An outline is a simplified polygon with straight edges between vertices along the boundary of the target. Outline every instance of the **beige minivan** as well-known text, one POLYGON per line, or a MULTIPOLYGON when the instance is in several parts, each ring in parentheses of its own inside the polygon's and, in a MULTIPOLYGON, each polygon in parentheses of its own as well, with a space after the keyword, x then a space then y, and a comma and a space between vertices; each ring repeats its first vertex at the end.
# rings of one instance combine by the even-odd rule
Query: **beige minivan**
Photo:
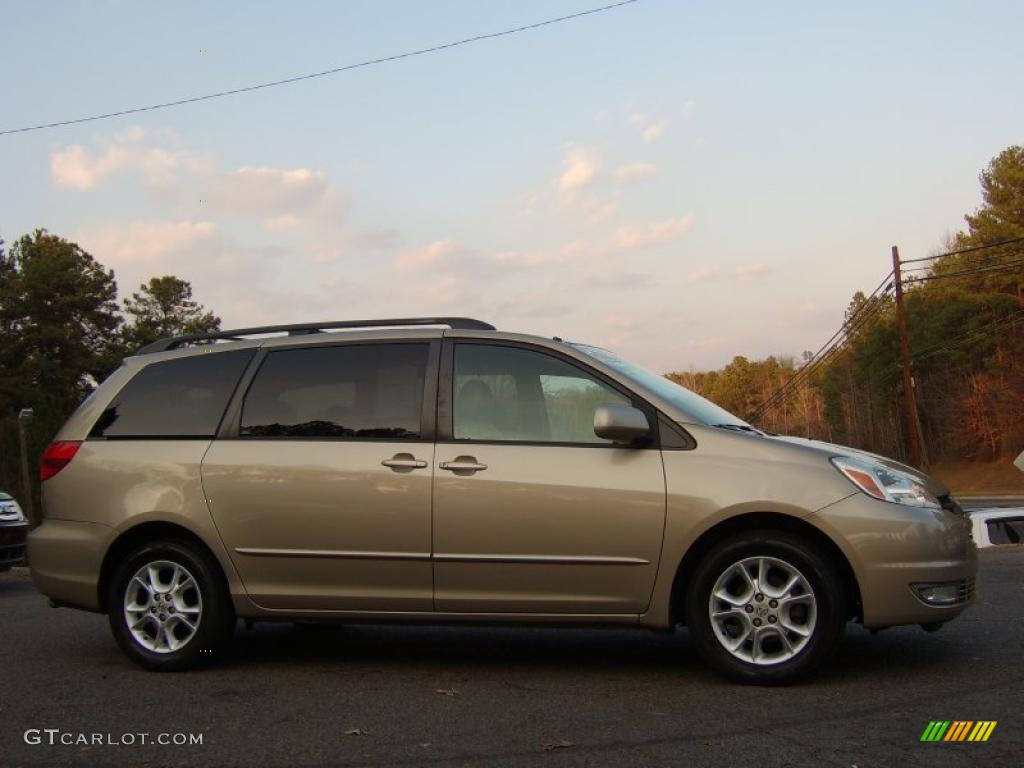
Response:
POLYGON ((499 331, 481 321, 462 318, 409 318, 253 328, 160 340, 127 359, 72 415, 42 459, 44 520, 30 533, 29 556, 34 581, 54 604, 106 613, 119 646, 133 659, 153 671, 185 669, 226 652, 237 620, 501 622, 635 626, 668 631, 685 624, 695 649, 710 665, 736 681, 772 684, 792 681, 819 667, 836 648, 848 620, 874 628, 916 623, 931 631, 960 614, 973 600, 976 557, 967 518, 945 488, 908 466, 836 445, 767 435, 693 393, 600 348, 499 331))

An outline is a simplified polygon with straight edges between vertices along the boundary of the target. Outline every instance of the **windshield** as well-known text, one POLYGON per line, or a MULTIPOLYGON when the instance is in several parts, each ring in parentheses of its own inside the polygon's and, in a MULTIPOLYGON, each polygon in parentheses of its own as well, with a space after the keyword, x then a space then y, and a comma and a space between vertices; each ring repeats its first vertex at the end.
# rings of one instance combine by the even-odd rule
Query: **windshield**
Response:
POLYGON ((606 350, 582 344, 572 343, 573 347, 617 371, 668 402, 689 416, 694 422, 709 426, 738 426, 750 428, 744 421, 706 399, 664 377, 626 360, 606 350))

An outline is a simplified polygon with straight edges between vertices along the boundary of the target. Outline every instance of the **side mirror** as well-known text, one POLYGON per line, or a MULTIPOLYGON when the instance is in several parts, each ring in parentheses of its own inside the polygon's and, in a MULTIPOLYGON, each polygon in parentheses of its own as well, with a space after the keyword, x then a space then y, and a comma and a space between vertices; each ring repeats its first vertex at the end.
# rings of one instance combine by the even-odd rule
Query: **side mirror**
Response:
POLYGON ((620 444, 631 444, 650 435, 651 429, 645 414, 637 408, 621 405, 601 405, 596 408, 594 416, 594 431, 597 436, 603 439, 608 439, 620 444))

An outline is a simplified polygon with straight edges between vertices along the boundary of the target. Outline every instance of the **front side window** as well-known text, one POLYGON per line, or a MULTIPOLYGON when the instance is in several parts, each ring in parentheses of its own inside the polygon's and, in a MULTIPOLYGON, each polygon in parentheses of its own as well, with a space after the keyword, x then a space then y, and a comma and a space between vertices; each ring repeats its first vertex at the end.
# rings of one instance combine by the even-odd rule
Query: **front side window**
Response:
POLYGON ((253 349, 195 355, 152 363, 144 367, 125 385, 100 416, 90 433, 90 437, 121 438, 205 438, 214 436, 229 400, 244 370, 254 354, 253 349))
POLYGON ((421 415, 429 346, 423 343, 357 344, 273 351, 268 353, 245 397, 240 420, 239 436, 250 438, 413 439, 421 437, 421 415))
POLYGON ((596 436, 593 430, 594 412, 599 405, 631 405, 629 399, 581 369, 550 355, 514 347, 477 344, 458 344, 455 349, 453 435, 458 440, 498 441, 585 444, 613 444, 596 436))

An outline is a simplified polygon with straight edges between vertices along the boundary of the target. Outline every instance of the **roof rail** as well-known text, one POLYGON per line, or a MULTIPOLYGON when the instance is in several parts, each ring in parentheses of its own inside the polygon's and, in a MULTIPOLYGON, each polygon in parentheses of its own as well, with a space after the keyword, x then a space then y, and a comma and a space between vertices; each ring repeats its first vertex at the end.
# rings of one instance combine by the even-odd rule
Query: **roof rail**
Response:
POLYGON ((447 326, 452 329, 469 330, 496 330, 493 325, 476 319, 459 317, 438 317, 434 318, 410 318, 332 321, 266 326, 197 333, 163 338, 141 347, 135 354, 139 355, 155 353, 176 349, 192 343, 219 340, 240 340, 244 336, 285 332, 289 335, 299 335, 319 333, 325 330, 409 326, 447 326))

